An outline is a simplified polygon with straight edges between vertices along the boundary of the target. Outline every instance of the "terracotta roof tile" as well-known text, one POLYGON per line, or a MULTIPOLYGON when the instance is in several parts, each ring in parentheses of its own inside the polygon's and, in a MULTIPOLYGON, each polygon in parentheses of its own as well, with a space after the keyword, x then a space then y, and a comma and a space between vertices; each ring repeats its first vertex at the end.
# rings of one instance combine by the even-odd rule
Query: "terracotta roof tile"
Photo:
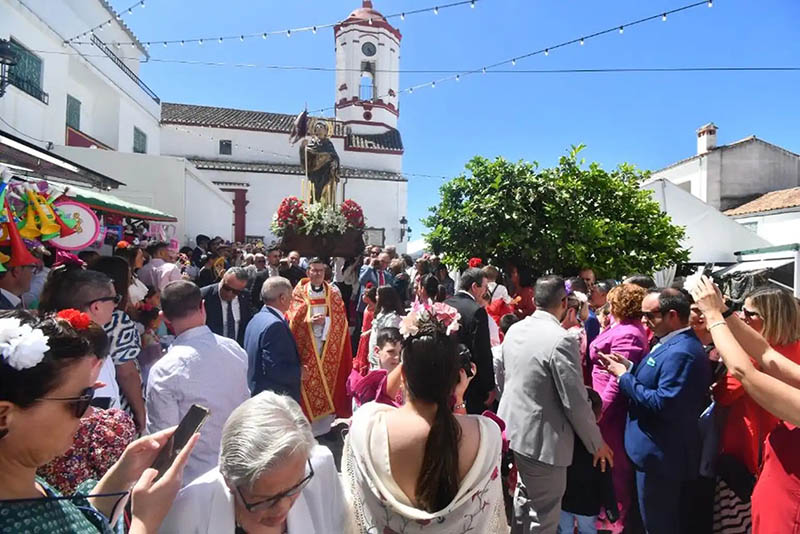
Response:
MULTIPOLYGON (((297 115, 237 109, 163 102, 162 107, 161 120, 162 124, 178 124, 192 126, 217 127, 283 133, 290 134, 297 115)), ((347 133, 344 123, 327 118, 325 119, 334 123, 334 137, 344 137, 346 148, 382 150, 403 153, 403 145, 399 132, 394 129, 382 134, 368 135, 347 133)))
POLYGON ((783 209, 792 208, 800 206, 800 186, 792 188, 774 191, 768 193, 742 205, 724 212, 727 216, 739 216, 749 214, 754 214, 783 209))
MULTIPOLYGON (((290 164, 259 162, 252 162, 190 158, 189 160, 200 170, 213 170, 278 174, 285 174, 301 176, 303 172, 301 166, 297 164, 290 164)), ((408 181, 403 175, 395 172, 343 167, 341 171, 344 178, 391 181, 408 181)))

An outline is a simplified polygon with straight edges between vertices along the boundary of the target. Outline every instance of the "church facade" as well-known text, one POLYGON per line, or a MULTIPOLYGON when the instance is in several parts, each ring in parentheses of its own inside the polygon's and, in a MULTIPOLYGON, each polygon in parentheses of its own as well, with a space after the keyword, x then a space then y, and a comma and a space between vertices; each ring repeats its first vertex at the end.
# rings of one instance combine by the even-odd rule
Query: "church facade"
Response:
MULTIPOLYGON (((363 207, 367 221, 366 240, 373 244, 397 246, 404 251, 404 226, 407 204, 407 181, 402 173, 403 144, 397 125, 399 114, 399 66, 401 35, 372 5, 369 0, 364 0, 362 5, 334 28, 336 54, 335 117, 325 119, 333 125, 331 139, 342 163, 336 199, 352 198, 363 207)), ((234 239, 239 240, 263 240, 268 243, 276 238, 269 231, 272 216, 282 199, 290 195, 300 196, 303 173, 299 159, 298 144, 292 145, 289 140, 296 114, 278 113, 164 102, 161 107, 161 154, 185 157, 207 178, 231 197, 234 207, 234 239)))

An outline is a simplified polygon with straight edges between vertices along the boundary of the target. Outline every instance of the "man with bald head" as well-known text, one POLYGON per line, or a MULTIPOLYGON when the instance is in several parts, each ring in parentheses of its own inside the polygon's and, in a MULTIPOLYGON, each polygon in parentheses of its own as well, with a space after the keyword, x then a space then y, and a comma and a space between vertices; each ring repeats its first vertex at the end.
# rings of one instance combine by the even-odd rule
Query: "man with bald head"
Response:
POLYGON ((686 482, 698 477, 701 446, 697 423, 699 417, 706 405, 706 395, 711 382, 711 369, 702 344, 689 326, 690 304, 685 294, 676 289, 651 289, 642 302, 642 319, 659 340, 638 365, 618 355, 602 355, 608 371, 617 377, 620 390, 629 398, 629 410, 624 439, 625 449, 635 468, 636 486, 641 514, 647 532, 651 534, 685 532, 689 527, 686 515, 687 496, 686 482))

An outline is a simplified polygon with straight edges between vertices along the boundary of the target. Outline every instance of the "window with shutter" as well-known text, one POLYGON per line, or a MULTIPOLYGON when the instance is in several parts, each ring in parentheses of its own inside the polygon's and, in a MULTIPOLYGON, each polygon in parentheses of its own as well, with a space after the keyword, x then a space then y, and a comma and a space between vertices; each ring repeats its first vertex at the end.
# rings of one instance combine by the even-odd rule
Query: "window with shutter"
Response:
POLYGON ((134 128, 133 151, 135 153, 147 154, 147 138, 146 134, 142 131, 135 127, 134 128))
POLYGON ((66 124, 68 126, 76 130, 80 130, 80 116, 81 102, 70 95, 67 95, 66 124))
POLYGON ((38 99, 47 104, 49 99, 48 94, 42 90, 42 78, 43 62, 40 58, 28 50, 15 40, 11 38, 10 43, 12 49, 15 53, 17 63, 9 68, 8 77, 10 84, 15 86, 24 92, 38 99))
POLYGON ((232 140, 219 140, 219 154, 224 155, 232 155, 232 140))

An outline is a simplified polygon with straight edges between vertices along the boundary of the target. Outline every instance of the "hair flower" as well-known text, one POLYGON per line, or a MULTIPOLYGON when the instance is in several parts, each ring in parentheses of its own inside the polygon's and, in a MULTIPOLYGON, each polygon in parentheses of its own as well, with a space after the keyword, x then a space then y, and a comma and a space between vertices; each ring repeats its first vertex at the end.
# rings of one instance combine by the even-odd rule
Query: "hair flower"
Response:
POLYGON ((119 249, 125 249, 129 248, 130 245, 131 244, 126 241, 122 240, 124 241, 120 241, 116 244, 116 248, 119 249))
POLYGON ((41 329, 34 329, 15 318, 2 318, 0 322, 0 352, 3 362, 17 370, 22 370, 34 367, 40 363, 49 349, 48 340, 41 329))
POLYGON ((468 267, 471 268, 480 268, 482 265, 482 259, 477 257, 474 257, 469 259, 468 263, 468 267))
POLYGON ((402 318, 401 322, 399 326, 399 330, 402 336, 406 338, 417 334, 419 330, 417 323, 418 315, 416 311, 412 311, 402 318))
POLYGON ((87 329, 91 323, 91 319, 88 314, 81 312, 76 309, 66 309, 57 313, 57 317, 63 319, 67 320, 74 329, 79 331, 87 329))

